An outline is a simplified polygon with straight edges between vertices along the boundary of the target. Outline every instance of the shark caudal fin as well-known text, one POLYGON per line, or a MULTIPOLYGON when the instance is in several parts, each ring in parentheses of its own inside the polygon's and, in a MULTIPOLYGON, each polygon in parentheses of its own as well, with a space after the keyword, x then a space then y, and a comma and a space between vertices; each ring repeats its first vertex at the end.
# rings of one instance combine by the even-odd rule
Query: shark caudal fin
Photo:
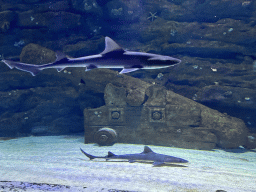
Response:
MULTIPOLYGON (((31 73, 34 76, 38 74, 41 70, 45 69, 44 65, 40 65, 28 64, 23 63, 9 60, 2 60, 2 62, 3 62, 11 69, 15 68, 23 71, 31 73)), ((61 63, 69 62, 68 61, 68 59, 65 54, 57 51, 56 54, 56 58, 55 62, 46 64, 48 65, 50 64, 55 65, 61 63)), ((58 72, 62 71, 65 67, 53 67, 56 68, 58 72)))
POLYGON ((96 157, 87 153, 80 148, 81 152, 85 155, 91 160, 96 158, 96 157))
POLYGON ((40 72, 40 69, 38 65, 29 64, 25 64, 20 62, 17 62, 9 60, 2 60, 2 62, 3 62, 11 69, 16 68, 23 71, 28 72, 32 74, 34 76, 40 72))

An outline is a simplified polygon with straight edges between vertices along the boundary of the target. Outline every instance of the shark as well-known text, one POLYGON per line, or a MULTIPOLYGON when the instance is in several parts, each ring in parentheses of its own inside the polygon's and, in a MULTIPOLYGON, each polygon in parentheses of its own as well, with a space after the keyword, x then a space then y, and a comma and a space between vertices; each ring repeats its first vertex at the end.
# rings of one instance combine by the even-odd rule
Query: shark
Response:
POLYGON ((170 163, 188 163, 188 161, 184 159, 167 155, 161 154, 156 153, 151 150, 147 145, 146 147, 145 145, 144 150, 142 153, 128 154, 120 155, 116 155, 113 153, 109 151, 107 156, 94 156, 85 152, 84 150, 80 148, 81 152, 85 155, 91 160, 96 159, 96 158, 109 160, 110 159, 115 159, 128 160, 130 164, 131 163, 140 161, 145 162, 153 162, 153 166, 159 166, 164 165, 170 163))
POLYGON ((67 57, 64 53, 57 51, 56 54, 56 59, 54 62, 40 65, 28 64, 20 62, 9 60, 1 60, 11 69, 15 68, 19 70, 31 73, 34 76, 44 69, 55 68, 59 72, 63 71, 65 68, 72 67, 85 67, 87 71, 97 68, 121 68, 120 74, 128 73, 142 69, 156 69, 169 67, 180 63, 182 60, 168 56, 150 53, 129 51, 125 50, 121 47, 113 40, 109 37, 105 37, 105 47, 104 51, 99 54, 81 57, 77 58, 73 58, 67 57))

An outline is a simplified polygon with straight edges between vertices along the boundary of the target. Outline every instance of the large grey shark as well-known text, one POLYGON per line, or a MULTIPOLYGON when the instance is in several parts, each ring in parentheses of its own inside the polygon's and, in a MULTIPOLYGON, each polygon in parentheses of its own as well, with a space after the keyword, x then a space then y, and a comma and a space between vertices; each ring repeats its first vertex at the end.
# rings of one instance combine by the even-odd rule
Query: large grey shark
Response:
POLYGON ((86 71, 96 68, 122 68, 121 74, 123 73, 127 73, 141 69, 152 69, 165 68, 173 65, 180 64, 181 60, 172 57, 149 53, 139 52, 126 51, 122 48, 114 41, 110 37, 105 37, 105 49, 102 53, 95 55, 88 56, 76 58, 69 58, 64 54, 60 52, 56 53, 56 62, 40 65, 27 64, 8 60, 1 60, 11 69, 15 68, 23 71, 30 72, 34 76, 42 70, 51 68, 55 68, 59 72, 63 70, 68 67, 86 67, 86 71))
POLYGON ((81 152, 89 158, 90 160, 98 158, 109 160, 110 159, 123 159, 127 160, 131 163, 139 161, 148 162, 153 162, 153 166, 158 166, 163 165, 167 163, 188 163, 188 161, 184 159, 171 156, 167 155, 159 154, 154 152, 147 146, 145 146, 144 149, 145 150, 141 153, 130 154, 120 155, 116 155, 109 151, 107 156, 94 156, 87 153, 80 148, 81 152))

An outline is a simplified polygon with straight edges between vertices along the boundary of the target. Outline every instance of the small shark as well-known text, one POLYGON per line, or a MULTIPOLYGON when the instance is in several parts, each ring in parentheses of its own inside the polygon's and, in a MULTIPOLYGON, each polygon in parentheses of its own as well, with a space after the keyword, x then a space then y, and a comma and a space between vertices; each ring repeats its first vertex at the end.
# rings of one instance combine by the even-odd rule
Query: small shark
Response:
POLYGON ((145 145, 144 150, 142 153, 130 154, 120 155, 116 155, 109 151, 107 156, 101 157, 103 156, 94 156, 87 153, 80 148, 81 152, 85 155, 91 160, 96 158, 107 159, 105 160, 114 159, 125 159, 129 161, 131 163, 138 161, 148 162, 153 162, 153 166, 158 166, 163 165, 167 163, 188 163, 188 161, 181 158, 160 154, 153 152, 147 145, 146 147, 145 145))
POLYGON ((122 68, 120 74, 132 72, 141 69, 152 69, 165 68, 173 65, 180 64, 181 60, 172 57, 155 54, 139 52, 126 51, 122 48, 114 41, 110 37, 105 37, 105 49, 102 53, 95 55, 88 56, 76 58, 69 58, 64 54, 60 52, 56 52, 56 62, 40 65, 27 64, 8 60, 1 60, 11 69, 15 68, 30 73, 34 76, 42 70, 51 68, 55 68, 59 72, 63 70, 68 67, 86 67, 86 71, 96 68, 122 68))

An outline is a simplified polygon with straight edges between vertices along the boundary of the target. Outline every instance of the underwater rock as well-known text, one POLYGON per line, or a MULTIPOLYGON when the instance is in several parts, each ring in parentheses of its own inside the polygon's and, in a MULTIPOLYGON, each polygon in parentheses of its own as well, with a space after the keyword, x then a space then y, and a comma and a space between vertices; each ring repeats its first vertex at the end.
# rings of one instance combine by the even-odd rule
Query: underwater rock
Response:
POLYGON ((72 55, 72 57, 81 57, 85 55, 96 54, 97 54, 103 50, 105 48, 102 46, 104 43, 104 38, 102 38, 94 40, 79 40, 82 38, 86 39, 83 37, 79 38, 79 36, 77 40, 75 39, 71 41, 78 41, 77 43, 73 44, 68 44, 63 47, 63 52, 69 55, 72 55))
POLYGON ((245 122, 249 130, 253 133, 255 132, 255 113, 256 109, 255 102, 255 98, 256 90, 252 89, 240 87, 228 86, 214 85, 206 86, 199 90, 195 95, 193 99, 211 108, 217 109, 222 112, 230 115, 231 116, 239 117, 241 119, 245 122))
MULTIPOLYGON (((83 131, 83 122, 82 111, 80 108, 80 103, 78 97, 78 93, 71 87, 40 87, 21 90, 2 92, 0 93, 1 99, 0 105, 1 111, 0 116, 2 127, 0 134, 4 136, 23 136, 31 134, 36 135, 52 135, 50 134, 58 135, 62 134, 75 133, 83 131), (41 129, 43 125, 45 129, 41 129), (40 130, 38 126, 40 126, 40 130)), ((96 102, 92 100, 89 102, 96 102)), ((87 104, 86 106, 91 106, 87 104)))
MULTIPOLYGON (((211 108, 238 118, 243 120, 252 133, 254 133, 256 125, 255 100, 255 95, 256 77, 252 69, 254 60, 250 57, 246 57, 242 61, 238 59, 234 60, 227 60, 223 59, 217 60, 209 58, 205 60, 200 58, 183 57, 183 63, 172 70, 167 71, 162 81, 155 79, 156 82, 177 93, 193 100, 201 103, 211 108)), ((145 78, 153 74, 152 73, 145 75, 145 78)), ((156 72, 154 76, 157 76, 156 72)))
POLYGON ((47 191, 82 191, 87 187, 80 187, 64 185, 57 184, 39 183, 34 183, 14 181, 0 181, 0 187, 5 191, 11 191, 11 190, 23 192, 24 191, 36 191, 40 192, 47 191))
POLYGON ((153 85, 148 88, 147 88, 145 93, 148 97, 148 98, 145 104, 143 105, 148 106, 164 106, 166 105, 166 101, 167 91, 165 88, 158 85, 153 85))
POLYGON ((102 10, 100 6, 98 4, 96 0, 82 0, 84 1, 78 0, 71 0, 72 7, 77 11, 89 14, 93 14, 94 16, 99 17, 99 15, 102 15, 102 10))
POLYGON ((11 11, 2 11, 4 12, 0 12, 0 34, 1 32, 4 33, 8 32, 11 28, 11 24, 14 20, 16 16, 15 12, 11 11))
POLYGON ((31 132, 32 135, 37 136, 43 136, 50 135, 49 131, 49 127, 47 126, 34 126, 36 127, 32 127, 31 132))
POLYGON ((237 0, 235 1, 229 0, 223 1, 215 0, 212 0, 208 1, 202 1, 199 6, 196 2, 193 13, 197 16, 198 21, 204 21, 211 22, 224 18, 228 18, 243 19, 247 18, 251 16, 253 11, 252 7, 253 3, 252 1, 237 0))
POLYGON ((34 3, 38 3, 43 0, 22 0, 27 3, 32 3, 30 4, 34 3))
POLYGON ((246 89, 239 87, 224 86, 218 85, 213 85, 209 86, 206 86, 196 93, 198 95, 197 96, 196 100, 204 104, 208 103, 210 106, 212 102, 216 105, 230 107, 235 107, 245 109, 251 109, 256 110, 256 106, 254 105, 255 101, 254 95, 255 96, 256 95, 256 91, 251 89, 246 89))
POLYGON ((116 0, 111 0, 113 1, 109 1, 104 7, 105 10, 107 10, 107 19, 113 22, 115 21, 120 22, 118 21, 134 22, 138 21, 138 19, 142 16, 143 12, 143 3, 139 0, 128 1, 116 0))
POLYGON ((203 106, 204 109, 201 114, 202 118, 202 123, 206 129, 213 133, 217 136, 218 142, 217 140, 217 145, 222 148, 236 148, 240 146, 241 145, 244 146, 247 140, 248 130, 246 126, 243 121, 239 119, 225 114, 221 114, 217 111, 203 106), (240 144, 239 146, 238 144, 239 142, 240 144))
POLYGON ((34 28, 41 28, 43 27, 50 28, 53 33, 61 30, 65 30, 74 28, 79 26, 80 24, 80 20, 81 16, 73 13, 61 11, 59 12, 54 12, 36 13, 33 11, 26 11, 28 12, 24 12, 18 13, 18 19, 17 24, 19 27, 34 28))
POLYGON ((247 136, 247 141, 245 145, 243 146, 246 147, 248 149, 255 149, 256 147, 256 134, 249 134, 248 138, 247 136))
POLYGON ((121 88, 118 88, 114 86, 111 84, 107 84, 107 85, 104 92, 104 99, 107 107, 108 106, 114 107, 117 106, 124 106, 126 105, 125 98, 126 94, 126 90, 121 88))
POLYGON ((174 52, 177 54, 185 53, 193 57, 201 57, 214 58, 225 59, 234 58, 239 55, 236 54, 245 55, 249 55, 256 56, 256 54, 251 49, 247 49, 243 46, 225 42, 219 41, 197 40, 190 40, 188 41, 183 43, 177 44, 178 43, 168 44, 164 44, 163 49, 164 53, 168 53, 169 54, 174 52))
POLYGON ((56 54, 52 50, 48 49, 36 44, 31 43, 31 44, 26 45, 22 50, 21 54, 20 55, 20 61, 24 63, 37 64, 41 64, 50 63, 56 60, 56 54))
MULTIPOLYGON (((93 133, 103 126, 109 126, 117 131, 118 137, 118 142, 138 143, 182 147, 204 149, 212 149, 217 145, 223 148, 235 148, 246 143, 248 131, 243 121, 223 114, 215 110, 211 109, 175 93, 170 91, 163 91, 163 89, 126 75, 118 76, 113 76, 116 72, 103 69, 99 69, 101 75, 94 74, 95 83, 99 84, 100 82, 105 83, 100 77, 107 76, 111 76, 113 78, 108 78, 112 85, 117 86, 115 89, 128 89, 131 82, 136 81, 133 85, 133 88, 140 86, 141 94, 146 94, 148 97, 144 105, 136 107, 128 106, 121 106, 115 105, 115 109, 107 105, 102 107, 94 109, 84 109, 86 142, 93 142, 93 133), (116 119, 112 119, 111 114, 113 110, 119 112, 120 116, 116 119), (136 113, 136 117, 131 124, 129 116, 136 113), (152 105, 147 105, 148 101, 152 105)), ((91 76, 91 70, 86 77, 83 77, 84 81, 91 76)), ((120 97, 125 97, 125 95, 120 95, 120 97)), ((112 96, 108 92, 108 96, 112 96)))
POLYGON ((54 11, 66 11, 70 8, 68 0, 61 0, 63 1, 58 1, 54 2, 56 1, 51 2, 50 0, 50 2, 46 2, 42 4, 41 3, 39 7, 36 3, 33 7, 33 10, 37 12, 41 12, 54 11))
POLYGON ((120 31, 126 31, 126 33, 132 34, 136 32, 135 38, 139 39, 143 43, 142 47, 147 51, 160 51, 167 55, 173 55, 177 54, 194 56, 205 58, 205 57, 212 58, 234 59, 238 54, 245 55, 255 55, 255 51, 253 49, 245 47, 247 45, 249 46, 255 42, 256 38, 254 35, 256 33, 256 29, 251 26, 255 24, 248 24, 243 21, 232 19, 223 19, 213 23, 184 22, 170 21, 166 22, 165 20, 158 18, 158 20, 150 25, 146 26, 133 24, 127 29, 120 25, 120 31))
MULTIPOLYGON (((183 1, 171 1, 168 6, 166 6, 159 10, 160 16, 166 20, 173 21, 194 21, 197 19, 195 14, 193 13, 193 9, 191 9, 191 7, 193 7, 195 3, 195 1, 188 1, 181 6, 182 2, 183 1), (184 11, 184 7, 186 7, 186 11, 184 11), (188 8, 189 6, 190 8, 188 8)), ((150 4, 149 5, 150 7, 150 4)))
POLYGON ((18 114, 14 114, 8 113, 10 114, 1 115, 0 122, 1 129, 0 130, 0 137, 14 137, 19 136, 19 134, 21 130, 20 119, 20 115, 18 114))
POLYGON ((49 1, 44 1, 44 2, 39 4, 35 3, 24 3, 23 0, 15 3, 14 1, 7 1, 7 2, 2 4, 1 8, 3 9, 1 10, 8 10, 23 11, 32 11, 32 10, 38 13, 39 12, 58 11, 64 11, 68 10, 70 6, 69 5, 68 0, 54 1, 55 2, 49 1))
POLYGON ((0 105, 1 110, 0 114, 4 113, 3 112, 8 110, 10 112, 18 112, 20 111, 22 107, 21 103, 25 101, 28 97, 30 97, 32 92, 29 90, 21 90, 17 89, 17 90, 8 91, 0 92, 0 98, 1 96, 0 105))
POLYGON ((7 10, 10 11, 8 10, 23 11, 27 11, 33 9, 33 5, 31 4, 27 4, 22 1, 23 0, 15 2, 14 1, 10 1, 6 0, 6 2, 1 4, 1 9, 7 11, 7 10))
POLYGON ((128 95, 127 93, 126 100, 127 104, 129 104, 131 106, 140 106, 145 100, 145 94, 142 94, 142 92, 140 90, 136 89, 132 90, 128 90, 128 95))
POLYGON ((201 37, 205 39, 213 41, 213 40, 231 43, 240 44, 245 44, 249 45, 255 42, 256 38, 254 34, 256 33, 256 29, 251 27, 251 23, 247 23, 242 20, 237 20, 229 18, 225 18, 225 19, 218 20, 217 22, 213 23, 205 23, 197 24, 197 27, 193 29, 192 30, 191 32, 194 37, 201 37))

